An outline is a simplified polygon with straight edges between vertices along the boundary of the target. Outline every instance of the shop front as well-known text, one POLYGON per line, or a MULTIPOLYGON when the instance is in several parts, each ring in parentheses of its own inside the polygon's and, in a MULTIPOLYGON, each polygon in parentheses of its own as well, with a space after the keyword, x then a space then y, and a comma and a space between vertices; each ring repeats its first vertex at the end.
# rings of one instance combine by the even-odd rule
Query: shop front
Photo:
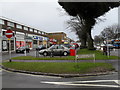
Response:
MULTIPOLYGON (((14 34, 13 34, 13 37, 10 38, 10 44, 9 44, 9 41, 8 38, 5 36, 5 33, 7 30, 2 29, 2 33, 1 33, 1 45, 2 47, 1 47, 2 49, 1 49, 2 51, 9 51, 9 46, 11 46, 11 49, 12 51, 15 51, 15 38, 14 38, 14 34), (11 44, 11 45, 10 45, 11 44)), ((14 32, 13 32, 14 33, 14 32)))
POLYGON ((38 45, 43 45, 43 37, 41 36, 39 37, 38 38, 39 42, 38 40, 38 45))
POLYGON ((48 45, 49 38, 48 37, 44 37, 43 40, 43 45, 47 47, 50 47, 49 43, 48 45))
MULTIPOLYGON (((3 36, 2 39, 2 51, 9 51, 9 44, 10 46, 9 41, 6 37, 7 36, 3 36)), ((13 37, 12 37, 10 41, 11 45, 11 50, 14 51, 15 49, 14 50, 15 46, 15 41, 13 37)))
POLYGON ((38 38, 39 40, 38 36, 33 36, 33 48, 38 48, 36 47, 40 44, 37 43, 39 42, 38 38))
POLYGON ((2 51, 2 30, 0 30, 0 54, 2 51))
POLYGON ((28 36, 26 36, 25 39, 25 43, 26 47, 31 48, 29 49, 33 49, 33 41, 32 37, 28 36))
POLYGON ((16 48, 19 48, 25 46, 25 42, 24 35, 25 37, 24 33, 18 33, 17 31, 16 36, 16 48))

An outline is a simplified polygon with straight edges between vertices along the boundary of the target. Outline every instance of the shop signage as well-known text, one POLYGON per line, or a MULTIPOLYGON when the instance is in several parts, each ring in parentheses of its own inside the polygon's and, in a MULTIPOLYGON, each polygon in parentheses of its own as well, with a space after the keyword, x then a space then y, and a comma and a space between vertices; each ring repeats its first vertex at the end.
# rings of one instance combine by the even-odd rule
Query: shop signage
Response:
POLYGON ((39 37, 39 40, 42 41, 43 41, 43 37, 39 37))
POLYGON ((38 40, 38 36, 33 36, 33 39, 38 40))

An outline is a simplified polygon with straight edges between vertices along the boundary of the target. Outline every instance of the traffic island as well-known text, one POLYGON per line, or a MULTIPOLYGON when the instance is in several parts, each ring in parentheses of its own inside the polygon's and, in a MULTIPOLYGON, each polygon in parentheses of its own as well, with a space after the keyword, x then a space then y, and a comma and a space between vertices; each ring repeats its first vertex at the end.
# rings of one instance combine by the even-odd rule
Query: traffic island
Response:
POLYGON ((3 69, 15 72, 25 73, 29 74, 42 75, 57 76, 62 77, 75 77, 86 76, 90 76, 103 75, 108 74, 114 71, 115 70, 112 66, 111 64, 105 63, 88 63, 86 62, 82 63, 84 62, 80 63, 72 63, 68 62, 70 63, 63 62, 65 63, 49 62, 5 62, 2 67, 3 69))

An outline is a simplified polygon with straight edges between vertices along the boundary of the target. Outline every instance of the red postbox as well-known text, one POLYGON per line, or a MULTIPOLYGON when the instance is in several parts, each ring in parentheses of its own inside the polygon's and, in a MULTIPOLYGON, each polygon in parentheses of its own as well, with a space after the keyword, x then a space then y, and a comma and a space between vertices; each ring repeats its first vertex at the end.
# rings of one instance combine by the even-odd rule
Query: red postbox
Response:
POLYGON ((73 48, 71 48, 70 51, 70 56, 75 56, 76 54, 76 50, 73 48))

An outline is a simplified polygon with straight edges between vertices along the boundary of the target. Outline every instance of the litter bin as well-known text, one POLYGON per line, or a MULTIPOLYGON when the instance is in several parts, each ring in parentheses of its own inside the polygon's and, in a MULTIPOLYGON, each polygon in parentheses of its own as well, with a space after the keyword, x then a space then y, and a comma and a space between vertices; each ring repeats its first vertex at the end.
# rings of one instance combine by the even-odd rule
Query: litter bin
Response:
POLYGON ((73 48, 71 48, 70 51, 70 56, 75 56, 76 54, 76 50, 73 48))

